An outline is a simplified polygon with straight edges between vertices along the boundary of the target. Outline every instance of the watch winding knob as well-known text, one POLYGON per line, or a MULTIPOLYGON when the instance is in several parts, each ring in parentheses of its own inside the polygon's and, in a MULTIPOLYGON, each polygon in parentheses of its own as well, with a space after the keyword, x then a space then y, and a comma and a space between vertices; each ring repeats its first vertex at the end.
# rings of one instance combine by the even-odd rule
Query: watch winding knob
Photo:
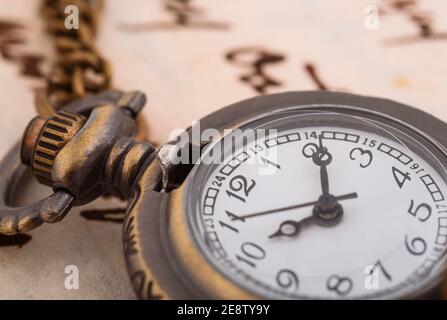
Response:
POLYGON ((40 183, 51 186, 52 184, 52 179, 51 177, 53 165, 56 157, 59 152, 82 127, 86 121, 85 117, 81 115, 65 111, 61 111, 46 119, 39 116, 33 119, 26 129, 23 140, 21 151, 21 160, 23 164, 30 165, 35 176, 40 183))

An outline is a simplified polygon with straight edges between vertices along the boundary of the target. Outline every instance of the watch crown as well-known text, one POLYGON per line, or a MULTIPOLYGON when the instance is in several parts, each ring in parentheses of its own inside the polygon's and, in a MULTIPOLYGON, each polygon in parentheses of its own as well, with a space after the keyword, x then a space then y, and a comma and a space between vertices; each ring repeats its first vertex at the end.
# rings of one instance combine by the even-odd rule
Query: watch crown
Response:
POLYGON ((37 117, 33 119, 26 130, 23 140, 21 154, 22 164, 31 165, 33 173, 40 183, 51 186, 52 182, 51 174, 54 162, 56 157, 59 152, 82 127, 86 121, 86 117, 65 111, 59 111, 59 112, 45 120, 45 118, 37 117))

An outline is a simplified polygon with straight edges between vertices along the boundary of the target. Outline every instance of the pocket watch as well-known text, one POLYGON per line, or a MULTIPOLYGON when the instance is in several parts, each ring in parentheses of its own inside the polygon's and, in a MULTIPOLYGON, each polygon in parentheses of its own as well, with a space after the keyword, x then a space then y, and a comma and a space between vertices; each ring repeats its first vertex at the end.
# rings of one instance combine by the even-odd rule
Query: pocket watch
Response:
MULTIPOLYGON (((419 110, 387 100, 340 93, 316 92, 292 92, 251 99, 229 106, 200 120, 201 143, 211 135, 216 139, 202 147, 201 158, 191 166, 173 165, 170 161, 186 147, 178 142, 161 147, 157 158, 139 178, 124 229, 124 247, 131 277, 140 297, 155 295, 177 298, 204 298, 233 299, 270 298, 289 299, 338 298, 383 299, 436 297, 446 264, 447 227, 445 123, 419 110), (208 133, 210 129, 219 131, 223 136, 208 133), (157 185, 166 192, 158 192, 152 187, 157 185), (224 136, 223 130, 234 129, 224 136)), ((200 129, 192 127, 190 133, 200 129)))
MULTIPOLYGON (((137 118, 146 101, 144 93, 110 90, 108 67, 91 44, 91 33, 84 31, 78 40, 55 24, 54 29, 59 49, 64 53, 49 81, 45 99, 38 99, 38 104, 52 110, 48 116, 36 116, 27 127, 22 141, 9 152, 0 164, 0 233, 7 235, 28 231, 44 223, 57 223, 75 206, 86 204, 103 195, 116 196, 129 201, 123 231, 123 249, 130 280, 138 297, 144 299, 384 299, 441 298, 447 251, 447 127, 444 122, 420 110, 388 100, 334 92, 291 92, 260 96, 228 106, 205 117, 167 143, 157 149, 146 141, 136 141, 133 137, 137 129, 137 118), (27 206, 16 208, 12 204, 28 166, 38 181, 53 188, 53 195, 27 206), (103 77, 103 82, 94 81, 86 74, 93 72, 103 77), (74 44, 84 41, 82 47, 74 44)), ((88 20, 96 26, 97 20, 93 14, 88 20)), ((46 12, 60 18, 49 6, 46 12)))
POLYGON ((204 118, 177 138, 156 150, 147 142, 135 142, 131 136, 135 129, 135 118, 145 101, 145 96, 138 92, 125 93, 110 91, 67 104, 64 110, 47 119, 36 117, 27 128, 21 147, 15 147, 0 165, 2 200, 12 198, 25 166, 18 164, 19 153, 24 164, 30 165, 39 181, 51 185, 55 194, 27 208, 7 208, 8 202, 2 202, 0 232, 9 234, 26 231, 44 222, 53 222, 61 220, 72 206, 84 204, 105 193, 130 199, 123 234, 124 251, 130 278, 139 298, 201 299, 205 298, 226 299, 277 298, 284 299, 376 298, 381 299, 438 297, 446 262, 447 228, 445 123, 417 109, 387 100, 334 92, 293 92, 257 97, 224 108, 204 118))

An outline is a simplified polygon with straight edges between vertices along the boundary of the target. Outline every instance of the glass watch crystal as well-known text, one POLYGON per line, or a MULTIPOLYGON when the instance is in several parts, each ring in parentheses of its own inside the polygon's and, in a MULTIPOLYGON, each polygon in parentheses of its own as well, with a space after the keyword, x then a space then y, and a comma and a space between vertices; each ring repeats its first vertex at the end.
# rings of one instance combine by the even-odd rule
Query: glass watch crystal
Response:
POLYGON ((187 191, 186 211, 190 231, 202 255, 226 278, 258 296, 268 298, 394 298, 412 295, 436 282, 444 266, 447 241, 447 186, 446 155, 436 142, 403 124, 372 112, 353 110, 347 107, 289 108, 257 117, 238 126, 237 134, 230 134, 210 144, 193 172, 187 191), (246 132, 263 132, 263 134, 246 134, 246 132))

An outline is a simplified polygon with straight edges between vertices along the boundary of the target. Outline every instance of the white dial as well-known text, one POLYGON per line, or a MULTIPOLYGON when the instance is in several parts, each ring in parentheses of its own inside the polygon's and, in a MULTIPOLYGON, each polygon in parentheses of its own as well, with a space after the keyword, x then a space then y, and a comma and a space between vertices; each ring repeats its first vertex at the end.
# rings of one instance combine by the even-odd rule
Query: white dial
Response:
POLYGON ((447 188, 444 168, 433 154, 416 140, 403 133, 396 133, 362 120, 338 121, 331 125, 331 116, 313 115, 313 121, 296 119, 282 120, 281 125, 265 120, 269 127, 278 128, 277 134, 254 139, 233 152, 226 152, 223 163, 201 166, 202 176, 196 179, 194 210, 191 229, 203 253, 218 270, 238 285, 260 296, 270 298, 363 298, 402 297, 427 285, 443 268, 447 239, 447 188), (360 125, 351 125, 356 122, 365 122, 360 125))

